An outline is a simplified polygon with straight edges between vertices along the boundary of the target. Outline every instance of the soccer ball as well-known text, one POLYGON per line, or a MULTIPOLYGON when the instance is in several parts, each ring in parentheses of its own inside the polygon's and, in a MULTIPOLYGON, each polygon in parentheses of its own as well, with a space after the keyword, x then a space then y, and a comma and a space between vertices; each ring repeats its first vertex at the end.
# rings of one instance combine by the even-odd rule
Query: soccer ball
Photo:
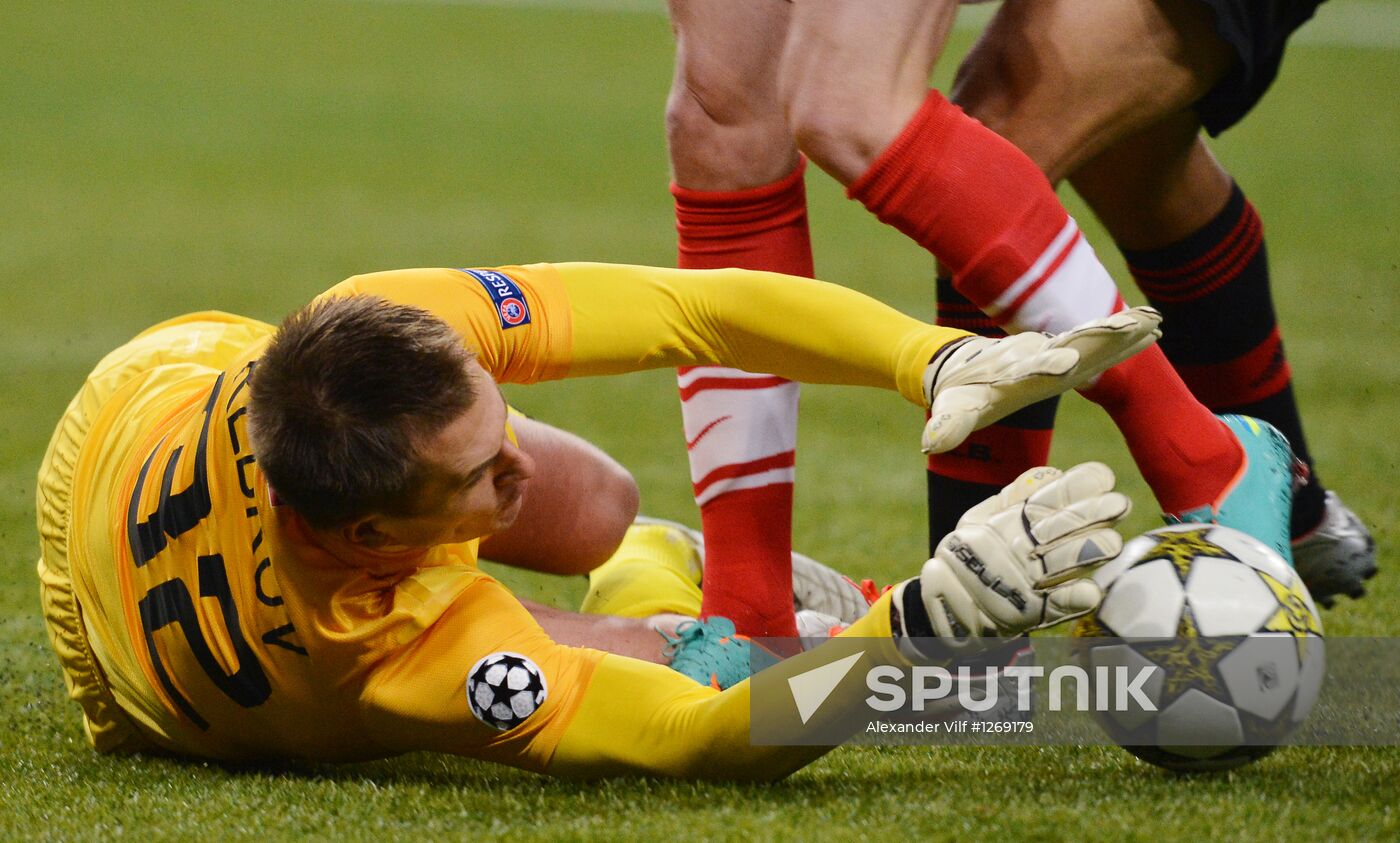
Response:
POLYGON ((1158 710, 1098 711, 1095 716, 1112 739, 1143 760, 1179 772, 1221 770, 1241 765, 1265 756, 1306 718, 1320 692, 1325 666, 1322 626, 1312 599, 1295 571, 1274 551, 1245 533, 1218 525, 1178 524, 1155 529, 1128 542, 1121 555, 1094 574, 1105 595, 1100 607, 1075 625, 1076 656, 1091 675, 1123 675, 1112 668, 1127 667, 1129 676, 1156 665, 1141 691, 1158 710))
POLYGON ((469 673, 466 690, 470 708, 475 716, 491 727, 501 731, 507 731, 519 725, 542 705, 547 695, 547 690, 543 675, 537 665, 527 657, 516 653, 498 652, 479 660, 469 673))

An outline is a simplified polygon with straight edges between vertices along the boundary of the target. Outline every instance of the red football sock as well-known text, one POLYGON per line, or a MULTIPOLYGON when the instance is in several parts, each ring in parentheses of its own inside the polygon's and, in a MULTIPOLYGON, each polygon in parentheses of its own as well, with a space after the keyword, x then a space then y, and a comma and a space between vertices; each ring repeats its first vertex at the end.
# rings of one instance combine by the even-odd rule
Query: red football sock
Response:
POLYGON ((1164 513, 1177 514, 1217 502, 1221 492, 1231 483, 1243 460, 1243 448, 1233 434, 1190 392, 1159 347, 1154 345, 1102 374, 1093 386, 1080 392, 1105 409, 1120 430, 1138 466, 1164 513))
POLYGON ((806 165, 804 158, 791 174, 772 184, 738 191, 697 191, 673 184, 670 189, 675 201, 678 237, 678 267, 688 269, 711 269, 733 267, 813 277, 813 261, 807 219, 804 173, 806 165))
POLYGON ((861 202, 873 213, 932 252, 956 280, 958 291, 980 306, 994 302, 1032 267, 1065 228, 1069 218, 1042 172, 1021 151, 952 104, 937 91, 932 91, 898 137, 873 162, 870 169, 848 187, 848 196, 861 202))
POLYGON ((797 631, 793 606, 791 559, 791 518, 794 485, 790 482, 736 490, 719 495, 701 506, 702 525, 705 535, 705 568, 702 589, 701 617, 720 616, 731 618, 739 633, 759 637, 796 637, 797 631))
MULTIPOLYGON (((954 274, 957 290, 1002 324, 1015 329, 1064 330, 1085 320, 1107 315, 1122 306, 1115 287, 1041 172, 1019 149, 958 109, 933 90, 908 125, 847 192, 877 215, 931 251, 954 274)), ((1232 435, 1191 394, 1155 346, 1107 372, 1084 394, 1104 406, 1121 430, 1146 480, 1166 512, 1179 512, 1216 501, 1240 465, 1242 451, 1232 435)), ((1029 455, 1035 444, 1027 441, 1023 450, 1029 455)))
MULTIPOLYGON (((691 367, 680 372, 682 407, 696 498, 700 507, 706 547, 701 616, 723 615, 734 621, 740 633, 756 636, 796 637, 791 585, 791 530, 798 385, 778 378, 716 367, 691 367)), ((742 191, 696 191, 672 185, 677 217, 679 267, 695 269, 737 267, 811 277, 814 271, 807 221, 802 162, 792 174, 772 184, 742 191)))
MULTIPOLYGON (((939 323, 985 334, 1001 334, 999 327, 1044 329, 1043 316, 1054 308, 1026 307, 1027 301, 1047 299, 1046 280, 1059 274, 1054 290, 1066 290, 1079 306, 1098 309, 1075 322, 1106 314, 1117 294, 1111 280, 1103 273, 1041 171, 1013 145, 961 111, 935 90, 931 92, 903 130, 847 192, 872 212, 934 253, 956 279, 956 286, 940 285, 939 323), (1023 310, 1035 318, 1017 320, 1023 310)), ((1055 405, 1050 404, 1027 410, 999 424, 974 433, 961 447, 929 459, 930 547, 951 530, 964 510, 1047 458, 1055 405)))

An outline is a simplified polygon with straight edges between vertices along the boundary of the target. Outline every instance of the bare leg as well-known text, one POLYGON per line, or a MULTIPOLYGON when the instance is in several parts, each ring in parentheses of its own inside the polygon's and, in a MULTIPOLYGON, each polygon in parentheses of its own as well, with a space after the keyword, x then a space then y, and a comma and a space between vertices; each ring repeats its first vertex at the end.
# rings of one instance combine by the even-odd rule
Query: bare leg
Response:
MULTIPOLYGON (((667 131, 674 174, 679 267, 698 269, 740 267, 809 277, 813 272, 802 171, 779 98, 777 71, 791 8, 785 0, 671 0, 670 9, 677 40, 676 72, 667 110, 667 131)), ((796 442, 798 385, 780 379, 718 367, 692 367, 679 373, 683 417, 694 491, 705 535, 707 578, 702 614, 729 616, 741 631, 750 635, 795 636, 791 589, 791 522, 796 442)))
MULTIPOLYGON (((1168 314, 1162 346, 1198 398, 1217 411, 1244 411, 1267 419, 1283 430, 1306 460, 1307 450, 1275 323, 1261 227, 1241 197, 1235 219, 1220 219, 1235 192, 1234 182, 1208 149, 1191 105, 1209 91, 1231 66, 1233 51, 1213 32, 1211 12, 1195 0, 1046 0, 1003 6, 960 70, 955 95, 969 111, 1024 149, 1054 181, 1068 177, 1132 261, 1136 254, 1154 266, 1135 271, 1148 296, 1168 314)), ((1297 496, 1293 532, 1298 535, 1320 520, 1323 489, 1315 483, 1297 496)))
MULTIPOLYGON (((1068 177, 1113 235, 1146 293, 1167 315, 1162 347, 1196 397, 1216 411, 1243 412, 1270 420, 1285 433, 1305 460, 1307 451, 1273 312, 1262 232, 1257 216, 1205 144, 1192 106, 1226 74, 1235 58, 1231 48, 1215 34, 1211 11, 1195 0, 1044 0, 1003 6, 959 72, 955 96, 965 108, 1022 148, 1055 181, 1068 177)), ((1292 532, 1296 537, 1321 520, 1323 488, 1312 482, 1293 497, 1292 532)))
POLYGON ((1229 67, 1231 52, 1214 34, 1210 12, 1196 0, 1041 0, 1004 4, 960 68, 952 97, 968 112, 1022 149, 1055 182, 1061 181, 1112 146, 1169 116, 1187 111, 1229 67))
POLYGON ((1092 206, 1120 248, 1128 250, 1155 249, 1178 241, 1199 230, 1223 208, 1233 188, 1233 180, 1212 154, 1200 134, 1200 122, 1192 111, 1181 111, 1129 136, 1077 168, 1069 177, 1076 190, 1092 206))
MULTIPOLYGON (((1104 145, 1115 129, 1102 130, 1109 115, 1123 123, 1143 122, 1173 96, 1192 100, 1207 88, 1191 61, 1198 55, 1172 39, 1208 31, 1208 18, 1191 18, 1201 7, 1177 0, 1038 0, 1034 3, 1005 3, 961 73, 954 97, 975 116, 1028 152, 1033 165, 1053 175, 1104 145), (1099 77, 1116 69, 1134 76, 1115 87, 1099 77)), ((1105 408, 1121 431, 1164 511, 1182 514, 1212 505, 1230 485, 1243 457, 1238 443, 1187 390, 1159 350, 1149 350, 1105 374, 1087 395, 1105 408)), ((972 259, 959 258, 957 249, 933 250, 953 272, 953 287, 1009 329, 1059 330, 1121 306, 1115 285, 1070 222, 1047 248, 1024 248, 1041 238, 1054 195, 1044 196, 1025 212, 1023 230, 1039 231, 1035 238, 1014 230, 981 248, 981 254, 1009 250, 1022 271, 979 268, 976 247, 972 259), (1069 245, 1057 252, 1060 240, 1089 251, 1076 256, 1069 245)), ((973 461, 973 451, 931 465, 937 472, 961 482, 996 483, 990 465, 1011 472, 1020 457, 1030 454, 1031 430, 1000 438, 991 430, 980 443, 984 459, 973 461)), ((996 196, 1009 207, 1036 185, 1022 177, 1019 188, 1009 182, 996 196)), ((1018 165, 1010 154, 981 167, 987 181, 996 183, 1002 170, 1018 165)), ((984 197, 970 188, 959 202, 975 211, 984 197)), ((959 217, 952 208, 934 220, 946 229, 958 223, 959 217)))
POLYGON ((676 39, 675 73, 667 104, 667 133, 674 180, 681 187, 704 191, 733 191, 769 184, 791 173, 798 163, 797 150, 789 132, 777 86, 778 63, 788 26, 789 4, 783 0, 670 0, 669 8, 676 39))
MULTIPOLYGON (((926 74, 938 56, 956 8, 956 3, 899 2, 811 2, 797 2, 792 31, 784 55, 784 89, 802 150, 848 186, 848 193, 881 218, 923 245, 950 268, 956 289, 1009 330, 1062 330, 1122 307, 1115 285, 1058 200, 1039 167, 1020 150, 926 88, 926 74)), ((1164 357, 1152 349, 1103 375, 1093 397, 1115 418, 1166 512, 1185 512, 1211 503, 1230 483, 1243 458, 1238 444, 1182 386, 1164 399, 1157 387, 1148 387, 1139 370, 1171 371, 1164 357), (1164 425, 1181 425, 1190 431, 1171 440, 1162 436, 1164 425)), ((1006 441, 1001 449, 956 452, 947 457, 970 482, 999 486, 1038 461, 1034 444, 1006 441)), ((1002 7, 1028 16, 1054 3, 1027 2, 1002 7)), ((1099 15, 1097 7, 1083 11, 1086 19, 1099 15)))
POLYGON ((792 27, 783 52, 781 83, 789 120, 802 151, 840 182, 849 185, 868 170, 875 158, 903 130, 928 95, 928 77, 944 47, 956 15, 958 2, 951 0, 795 0, 792 27))

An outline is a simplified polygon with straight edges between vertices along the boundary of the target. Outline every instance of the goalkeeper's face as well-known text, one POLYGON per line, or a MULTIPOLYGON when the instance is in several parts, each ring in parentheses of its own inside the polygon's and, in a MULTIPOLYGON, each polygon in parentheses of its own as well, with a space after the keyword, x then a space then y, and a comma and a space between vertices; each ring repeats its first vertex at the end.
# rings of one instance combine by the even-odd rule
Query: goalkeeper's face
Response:
POLYGON ((477 398, 468 409, 435 433, 417 438, 416 446, 424 480, 418 492, 418 504, 412 515, 378 516, 378 528, 397 545, 420 547, 467 541, 503 531, 512 525, 520 512, 526 487, 534 471, 534 460, 506 436, 507 406, 491 376, 473 360, 470 364, 477 398))

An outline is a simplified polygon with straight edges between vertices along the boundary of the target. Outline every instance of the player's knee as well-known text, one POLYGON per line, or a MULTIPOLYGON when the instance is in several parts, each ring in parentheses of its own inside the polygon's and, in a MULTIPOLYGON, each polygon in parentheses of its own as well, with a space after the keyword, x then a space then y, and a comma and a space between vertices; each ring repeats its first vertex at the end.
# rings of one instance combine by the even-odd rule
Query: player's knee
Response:
POLYGON ((847 90, 823 76, 793 83, 785 90, 787 122, 799 149, 819 166, 845 183, 849 183, 865 172, 901 128, 896 107, 889 101, 867 93, 847 90))
POLYGON ((599 519, 606 527, 602 541, 602 555, 597 564, 607 559, 616 549, 639 512, 640 495, 638 486, 631 473, 620 465, 615 464, 601 490, 599 519))
POLYGON ((792 130, 800 150, 824 170, 837 173, 848 172, 859 167, 856 162, 862 157, 851 132, 849 123, 830 113, 824 113, 819 109, 811 109, 790 114, 792 130))
POLYGON ((1034 82, 1033 69, 1026 66, 1025 57, 1017 54, 1000 41, 991 40, 980 43, 958 68, 949 98, 968 114, 1014 143, 1019 139, 1009 136, 1024 128, 1013 124, 1012 116, 1025 111, 1024 104, 1033 96, 1034 82))
POLYGON ((1105 124, 1122 105, 1113 97, 1105 97, 1077 63, 1056 62, 1054 57, 1015 33, 981 40, 958 68, 949 98, 966 113, 1020 149, 1053 183, 1062 180, 1091 153, 1086 151, 1096 142, 1105 124))
POLYGON ((570 570, 557 571, 564 574, 585 574, 607 561, 618 548, 639 510, 639 489, 632 475, 620 465, 609 460, 608 464, 599 466, 592 483, 587 501, 577 517, 584 529, 579 530, 567 566, 570 570))
POLYGON ((716 149, 716 140, 721 139, 724 133, 717 119, 691 89, 679 85, 671 91, 667 102, 665 114, 666 135, 672 156, 694 157, 705 151, 716 159, 735 152, 731 149, 716 149))
POLYGON ((744 91, 741 86, 709 84, 693 79, 678 82, 672 90, 666 108, 666 133, 677 181, 684 186, 712 190, 739 189, 765 184, 787 175, 796 160, 792 142, 780 109, 775 102, 744 91))

